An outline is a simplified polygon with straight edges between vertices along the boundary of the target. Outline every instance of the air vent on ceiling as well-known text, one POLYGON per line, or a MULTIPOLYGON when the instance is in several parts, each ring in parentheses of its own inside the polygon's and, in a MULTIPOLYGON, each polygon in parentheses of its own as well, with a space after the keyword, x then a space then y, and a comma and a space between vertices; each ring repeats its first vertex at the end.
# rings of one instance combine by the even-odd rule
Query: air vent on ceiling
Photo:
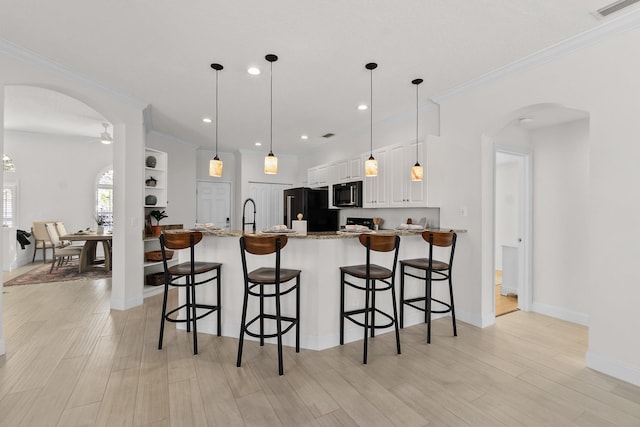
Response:
POLYGON ((328 138, 327 139, 332 137, 336 135, 333 133, 327 133, 321 136, 324 138, 328 138))
POLYGON ((600 16, 605 17, 619 11, 636 3, 640 1, 640 0, 619 0, 606 6, 596 11, 600 16))

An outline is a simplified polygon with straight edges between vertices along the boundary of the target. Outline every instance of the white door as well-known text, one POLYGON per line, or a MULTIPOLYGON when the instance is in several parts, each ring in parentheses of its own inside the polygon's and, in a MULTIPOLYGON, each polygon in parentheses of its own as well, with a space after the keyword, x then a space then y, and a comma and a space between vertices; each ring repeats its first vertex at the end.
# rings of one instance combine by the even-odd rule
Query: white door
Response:
POLYGON ((221 228, 230 229, 231 203, 231 192, 230 183, 218 183, 206 181, 197 181, 197 201, 196 222, 201 223, 212 223, 221 228))
MULTIPOLYGON (((255 201, 256 207, 256 229, 259 230, 277 225, 284 224, 283 191, 285 189, 291 188, 290 184, 254 183, 249 183, 249 195, 255 201)), ((247 222, 252 222, 253 213, 248 211, 245 213, 247 222)), ((250 203, 246 208, 251 209, 250 203)), ((248 226, 247 230, 252 226, 248 226)))
POLYGON ((531 156, 527 150, 522 152, 517 149, 498 148, 495 154, 494 210, 495 225, 494 229, 495 269, 503 270, 503 282, 506 275, 513 278, 512 283, 506 284, 512 291, 517 289, 518 301, 518 309, 529 311, 532 303, 532 287, 531 272, 532 264, 531 251, 532 221, 531 217, 532 207, 532 196, 531 185, 532 181, 531 156), (506 262, 502 258, 502 248, 506 244, 513 252, 511 262, 506 262))

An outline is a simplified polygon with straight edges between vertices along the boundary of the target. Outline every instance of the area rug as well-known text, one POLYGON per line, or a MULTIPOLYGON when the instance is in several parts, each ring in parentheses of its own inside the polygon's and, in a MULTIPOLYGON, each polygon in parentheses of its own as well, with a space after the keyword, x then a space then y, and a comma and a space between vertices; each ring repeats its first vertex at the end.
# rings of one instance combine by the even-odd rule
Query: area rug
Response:
POLYGON ((4 283, 4 286, 24 285, 40 283, 69 281, 78 280, 91 280, 107 278, 111 278, 111 271, 92 270, 84 273, 78 273, 78 263, 64 265, 59 268, 54 268, 53 272, 49 273, 52 265, 48 263, 40 266, 4 283))

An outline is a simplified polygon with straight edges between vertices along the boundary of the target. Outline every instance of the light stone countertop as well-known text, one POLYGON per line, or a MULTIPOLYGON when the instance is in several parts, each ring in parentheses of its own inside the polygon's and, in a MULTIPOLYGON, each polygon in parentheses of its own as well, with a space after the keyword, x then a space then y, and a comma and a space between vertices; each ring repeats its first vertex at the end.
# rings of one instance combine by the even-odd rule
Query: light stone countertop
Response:
MULTIPOLYGON (((308 232, 307 235, 302 235, 295 233, 282 233, 291 238, 302 239, 349 239, 357 237, 362 233, 356 232, 331 231, 329 232, 308 232)), ((239 230, 222 230, 218 231, 202 231, 203 235, 209 236, 226 237, 240 237, 243 233, 239 230)), ((371 233, 386 234, 397 234, 401 236, 405 236, 420 235, 423 230, 415 231, 388 229, 384 229, 376 232, 372 231, 371 233)), ((453 229, 457 234, 466 233, 466 230, 460 229, 453 229)), ((269 235, 266 233, 262 233, 259 231, 255 234, 264 235, 269 235)), ((441 229, 437 231, 447 231, 451 229, 441 229)), ((254 234, 249 232, 244 234, 254 234)))

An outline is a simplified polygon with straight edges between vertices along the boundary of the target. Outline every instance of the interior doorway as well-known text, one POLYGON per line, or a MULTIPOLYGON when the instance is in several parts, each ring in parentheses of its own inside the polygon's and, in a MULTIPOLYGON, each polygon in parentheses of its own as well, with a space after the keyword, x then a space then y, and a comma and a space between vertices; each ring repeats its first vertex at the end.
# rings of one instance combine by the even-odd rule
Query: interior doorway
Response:
POLYGON ((197 197, 196 218, 196 222, 201 223, 211 223, 220 228, 230 229, 231 207, 231 187, 229 182, 221 183, 206 181, 198 181, 196 184, 197 197))
POLYGON ((495 317, 522 309, 527 309, 530 291, 526 272, 531 269, 529 253, 531 240, 527 231, 531 229, 531 217, 527 213, 531 211, 531 182, 530 153, 526 150, 520 150, 505 148, 495 148, 494 210, 495 214, 494 239, 495 305, 495 317))

